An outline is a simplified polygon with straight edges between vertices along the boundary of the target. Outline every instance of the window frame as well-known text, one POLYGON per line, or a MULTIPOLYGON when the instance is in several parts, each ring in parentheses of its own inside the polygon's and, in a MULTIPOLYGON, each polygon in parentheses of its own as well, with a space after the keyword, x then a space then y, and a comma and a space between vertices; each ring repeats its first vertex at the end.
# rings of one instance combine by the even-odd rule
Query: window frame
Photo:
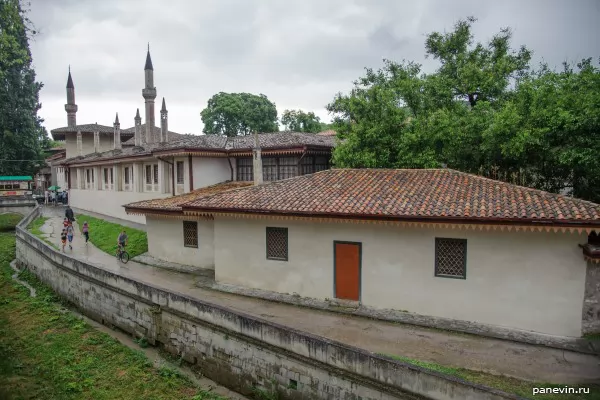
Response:
POLYGON ((182 226, 183 240, 184 247, 191 248, 198 248, 199 246, 199 236, 198 221, 181 221, 183 222, 182 226), (187 227, 191 226, 192 223, 195 229, 195 245, 186 243, 186 225, 188 226, 187 227))
POLYGON ((468 251, 467 239, 435 237, 435 245, 434 268, 434 276, 444 278, 457 279, 466 280, 467 274, 467 249, 468 251), (437 271, 439 271, 439 260, 438 256, 439 250, 439 244, 443 241, 450 241, 458 243, 464 244, 463 276, 455 275, 441 274, 437 271))
POLYGON ((265 230, 265 251, 266 259, 270 260, 279 261, 289 261, 289 229, 286 227, 271 227, 267 226, 265 230), (277 257, 269 256, 269 232, 277 230, 285 231, 285 247, 286 245, 285 253, 285 257, 277 257))
POLYGON ((185 180, 185 176, 184 161, 176 161, 176 184, 180 184, 178 185, 184 184, 185 180))

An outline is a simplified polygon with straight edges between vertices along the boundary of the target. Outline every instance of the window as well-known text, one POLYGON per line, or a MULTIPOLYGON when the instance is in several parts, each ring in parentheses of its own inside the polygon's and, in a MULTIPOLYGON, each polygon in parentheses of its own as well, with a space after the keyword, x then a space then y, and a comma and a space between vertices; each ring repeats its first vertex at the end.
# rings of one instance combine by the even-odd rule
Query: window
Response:
POLYGON ((176 166, 176 174, 177 184, 183 184, 184 182, 184 162, 182 161, 177 161, 176 166))
POLYGON ((278 179, 286 179, 294 177, 298 175, 298 161, 296 157, 283 157, 278 159, 278 179))
POLYGON ((329 168, 329 161, 328 157, 324 156, 319 156, 315 157, 315 168, 314 172, 317 172, 325 170, 329 168))
POLYGON ((466 279, 466 263, 467 243, 467 239, 458 239, 436 238, 435 241, 435 276, 454 278, 466 279))
POLYGON ((110 184, 113 185, 114 183, 113 172, 113 168, 110 168, 109 171, 110 180, 110 184))
POLYGON ((89 184, 91 181, 91 174, 89 169, 87 169, 86 172, 86 182, 89 184))
POLYGON ((275 158, 263 158, 262 161, 263 173, 263 177, 264 181, 273 181, 278 180, 277 173, 277 159, 275 158))
POLYGON ((107 184, 108 184, 109 179, 108 178, 108 170, 106 167, 103 171, 104 175, 104 183, 107 184))
POLYGON ((130 182, 129 171, 129 167, 125 167, 124 170, 124 182, 125 184, 129 184, 130 182))
POLYGON ((154 164, 156 165, 153 165, 153 182, 154 184, 158 184, 158 164, 154 164))
POLYGON ((146 165, 145 168, 145 178, 146 184, 152 184, 152 166, 150 165, 146 165))
POLYGON ((253 158, 241 158, 237 160, 236 164, 237 180, 240 181, 253 181, 253 158))
POLYGON ((301 171, 302 175, 315 173, 314 172, 314 157, 312 156, 305 156, 301 161, 301 171))
POLYGON ((287 261, 288 259, 288 228, 268 227, 266 229, 266 258, 269 259, 287 261))
POLYGON ((196 221, 183 221, 183 226, 184 246, 189 247, 198 248, 198 227, 196 221))

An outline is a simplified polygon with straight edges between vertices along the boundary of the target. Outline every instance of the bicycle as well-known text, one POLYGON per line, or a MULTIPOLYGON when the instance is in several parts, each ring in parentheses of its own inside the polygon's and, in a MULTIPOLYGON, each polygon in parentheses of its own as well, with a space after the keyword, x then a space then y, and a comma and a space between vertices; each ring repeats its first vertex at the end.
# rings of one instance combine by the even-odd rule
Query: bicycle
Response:
POLYGON ((126 263, 128 262, 130 257, 128 253, 124 250, 121 249, 123 248, 119 245, 118 244, 117 249, 115 255, 117 259, 124 263, 126 263))

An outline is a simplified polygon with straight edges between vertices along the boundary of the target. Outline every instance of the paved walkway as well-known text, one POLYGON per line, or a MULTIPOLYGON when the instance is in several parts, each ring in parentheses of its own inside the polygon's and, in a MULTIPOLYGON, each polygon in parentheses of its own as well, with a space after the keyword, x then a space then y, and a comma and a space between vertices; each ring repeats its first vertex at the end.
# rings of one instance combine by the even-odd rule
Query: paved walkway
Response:
MULTIPOLYGON (((203 278, 173 271, 169 271, 130 261, 126 265, 118 263, 115 257, 107 254, 90 244, 85 246, 82 233, 76 232, 73 249, 65 251, 76 258, 98 265, 124 276, 159 287, 181 293, 300 330, 325 337, 376 353, 403 356, 424 361, 535 381, 567 384, 572 383, 600 383, 600 359, 596 356, 501 340, 462 334, 457 334, 418 327, 311 309, 257 299, 196 287, 195 280, 203 278)), ((42 228, 50 240, 59 243, 63 215, 57 216, 57 211, 46 209, 51 217, 42 228)))

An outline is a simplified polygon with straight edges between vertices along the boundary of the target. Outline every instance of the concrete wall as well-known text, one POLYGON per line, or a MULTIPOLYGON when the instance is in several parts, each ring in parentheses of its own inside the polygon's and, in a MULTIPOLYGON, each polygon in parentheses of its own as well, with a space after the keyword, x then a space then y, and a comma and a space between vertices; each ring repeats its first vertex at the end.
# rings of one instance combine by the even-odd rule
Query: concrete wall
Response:
POLYGON ((587 264, 587 272, 585 294, 583 310, 583 319, 582 328, 584 334, 600 334, 600 265, 590 262, 587 264))
POLYGON ((24 219, 17 228, 16 254, 19 265, 29 269, 64 298, 71 302, 92 318, 161 345, 167 350, 198 366, 205 376, 243 394, 250 394, 253 387, 279 392, 282 399, 411 399, 422 398, 409 393, 419 394, 431 399, 447 400, 454 399, 514 399, 518 397, 383 357, 333 341, 300 332, 222 307, 158 288, 74 259, 52 248, 23 229, 36 214, 24 219), (290 388, 295 383, 296 389, 290 388))
POLYGON ((160 218, 154 218, 147 215, 146 220, 149 254, 157 258, 180 264, 193 266, 201 268, 214 269, 214 229, 212 220, 198 220, 198 248, 184 247, 183 232, 183 221, 160 218))
MULTIPOLYGON (((193 157, 192 160, 194 189, 198 189, 204 187, 216 184, 231 179, 231 170, 227 158, 213 158, 193 157)), ((189 184, 186 188, 186 191, 189 190, 189 184)))
POLYGON ((405 310, 422 315, 453 319, 560 336, 580 337, 581 333, 586 264, 577 245, 586 241, 586 235, 562 233, 443 230, 366 225, 235 219, 219 217, 215 220, 215 277, 218 282, 321 299, 333 297, 333 240, 362 242, 361 300, 364 305, 381 309, 405 310), (434 276, 435 237, 467 239, 467 279, 452 279, 434 276), (289 261, 266 260, 266 226, 289 228, 289 261))
POLYGON ((129 215, 125 213, 125 209, 121 206, 132 202, 152 199, 169 197, 171 193, 145 192, 126 192, 71 189, 69 195, 69 202, 72 207, 114 217, 131 221, 145 225, 145 216, 129 215))

